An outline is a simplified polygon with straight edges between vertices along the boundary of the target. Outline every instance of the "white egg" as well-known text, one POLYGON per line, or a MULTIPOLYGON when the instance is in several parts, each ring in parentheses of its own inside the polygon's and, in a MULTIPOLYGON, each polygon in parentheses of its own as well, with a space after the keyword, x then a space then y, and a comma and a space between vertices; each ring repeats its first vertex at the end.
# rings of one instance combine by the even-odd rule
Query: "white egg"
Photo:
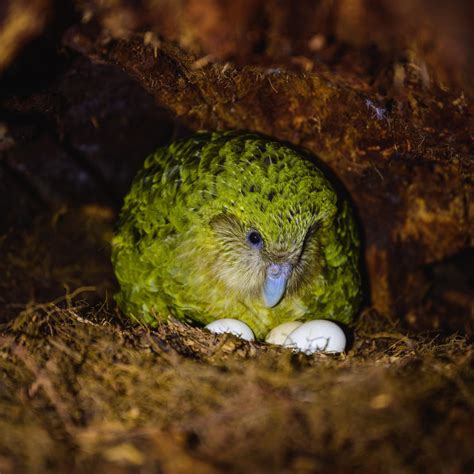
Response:
POLYGON ((294 331, 297 328, 303 324, 303 323, 296 321, 288 322, 279 325, 273 328, 267 335, 265 341, 268 343, 278 345, 283 345, 288 335, 294 331))
POLYGON ((210 331, 217 334, 228 333, 235 335, 245 340, 250 341, 256 340, 255 339, 253 332, 248 325, 241 321, 236 319, 229 318, 225 318, 216 320, 204 327, 210 331))
POLYGON ((324 320, 312 320, 301 325, 288 335, 284 342, 283 346, 293 348, 298 351, 304 352, 307 354, 311 354, 315 352, 323 352, 327 353, 336 352, 344 352, 346 345, 346 338, 342 329, 336 324, 330 321, 324 320))

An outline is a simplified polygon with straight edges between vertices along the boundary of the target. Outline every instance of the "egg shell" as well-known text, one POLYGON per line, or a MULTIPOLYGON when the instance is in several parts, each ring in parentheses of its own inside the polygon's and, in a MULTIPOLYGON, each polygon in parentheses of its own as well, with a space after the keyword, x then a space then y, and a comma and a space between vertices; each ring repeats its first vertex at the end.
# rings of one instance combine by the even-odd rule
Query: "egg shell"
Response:
POLYGON ((307 354, 311 354, 315 352, 323 352, 327 353, 344 352, 346 345, 346 337, 342 329, 336 323, 326 320, 313 320, 303 324, 289 334, 284 343, 284 347, 290 347, 307 354))
POLYGON ((304 323, 296 321, 290 321, 292 322, 287 322, 279 325, 273 328, 267 335, 265 341, 268 343, 278 345, 283 345, 288 335, 292 333, 296 329, 304 323))
POLYGON ((219 319, 212 322, 204 327, 211 332, 218 334, 229 333, 248 341, 254 341, 255 339, 253 332, 248 325, 241 321, 236 319, 229 318, 219 319))

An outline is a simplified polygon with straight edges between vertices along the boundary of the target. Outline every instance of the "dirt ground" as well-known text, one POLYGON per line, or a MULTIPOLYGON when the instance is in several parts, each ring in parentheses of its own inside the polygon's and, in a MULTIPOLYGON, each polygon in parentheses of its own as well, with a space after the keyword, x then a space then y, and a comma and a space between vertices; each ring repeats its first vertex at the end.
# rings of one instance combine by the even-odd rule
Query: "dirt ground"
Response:
POLYGON ((0 9, 0 473, 307 473, 474 473, 474 321, 473 124, 472 51, 474 38, 468 16, 473 6, 465 0, 454 0, 448 14, 441 2, 371 0, 303 1, 299 2, 254 0, 185 2, 101 0, 8 0, 0 9), (117 289, 110 260, 110 242, 122 200, 145 156, 157 147, 200 129, 240 128, 258 131, 303 147, 318 155, 340 180, 356 206, 364 241, 365 305, 351 329, 349 351, 339 355, 305 355, 262 343, 251 343, 170 320, 153 329, 133 324, 116 309, 113 296, 117 289))

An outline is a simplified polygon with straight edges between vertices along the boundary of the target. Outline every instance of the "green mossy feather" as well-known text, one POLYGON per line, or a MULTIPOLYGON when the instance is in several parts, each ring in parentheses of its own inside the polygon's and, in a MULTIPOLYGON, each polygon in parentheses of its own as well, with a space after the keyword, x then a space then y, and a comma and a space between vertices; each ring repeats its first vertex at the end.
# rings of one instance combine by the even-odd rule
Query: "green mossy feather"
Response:
POLYGON ((202 133, 160 149, 147 158, 143 169, 136 177, 121 213, 118 231, 113 241, 113 263, 121 289, 116 298, 121 309, 131 317, 152 325, 172 315, 180 319, 206 324, 219 318, 236 318, 248 324, 261 339, 272 327, 287 321, 323 318, 349 323, 357 311, 361 300, 361 288, 359 270, 359 242, 350 205, 335 190, 321 170, 312 162, 285 145, 256 134, 232 132, 202 133), (261 292, 266 264, 286 260, 293 262, 293 270, 283 299, 272 309, 263 304, 261 292), (264 246, 259 251, 249 247, 246 236, 254 228, 263 238, 264 246))

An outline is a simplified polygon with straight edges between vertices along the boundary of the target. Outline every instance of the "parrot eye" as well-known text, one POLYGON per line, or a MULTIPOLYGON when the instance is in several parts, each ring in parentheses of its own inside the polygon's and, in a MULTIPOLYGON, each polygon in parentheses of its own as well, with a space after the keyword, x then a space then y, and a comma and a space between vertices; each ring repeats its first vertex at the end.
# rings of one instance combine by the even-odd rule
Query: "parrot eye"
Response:
POLYGON ((246 238, 252 247, 261 248, 263 244, 263 240, 261 236, 257 231, 253 230, 249 231, 246 238))

